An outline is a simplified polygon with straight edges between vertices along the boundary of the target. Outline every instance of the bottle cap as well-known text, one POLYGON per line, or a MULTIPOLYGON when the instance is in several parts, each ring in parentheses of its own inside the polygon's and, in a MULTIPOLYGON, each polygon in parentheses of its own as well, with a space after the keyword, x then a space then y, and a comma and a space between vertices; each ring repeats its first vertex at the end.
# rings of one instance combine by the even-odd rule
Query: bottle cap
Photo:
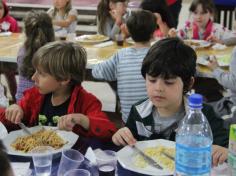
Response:
POLYGON ((190 107, 195 108, 202 108, 202 103, 203 99, 202 95, 198 94, 192 94, 188 97, 189 105, 190 107))

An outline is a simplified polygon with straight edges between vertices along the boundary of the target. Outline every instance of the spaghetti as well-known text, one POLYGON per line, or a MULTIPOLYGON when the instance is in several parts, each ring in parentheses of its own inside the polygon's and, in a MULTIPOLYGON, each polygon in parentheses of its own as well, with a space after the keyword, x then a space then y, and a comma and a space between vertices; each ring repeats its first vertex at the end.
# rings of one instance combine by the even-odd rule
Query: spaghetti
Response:
POLYGON ((11 145, 15 150, 24 152, 26 153, 30 151, 34 148, 38 146, 45 145, 53 147, 54 149, 58 149, 64 146, 67 142, 66 142, 53 130, 47 130, 43 128, 43 129, 40 130, 32 134, 32 135, 20 137, 16 138, 16 139, 11 145))

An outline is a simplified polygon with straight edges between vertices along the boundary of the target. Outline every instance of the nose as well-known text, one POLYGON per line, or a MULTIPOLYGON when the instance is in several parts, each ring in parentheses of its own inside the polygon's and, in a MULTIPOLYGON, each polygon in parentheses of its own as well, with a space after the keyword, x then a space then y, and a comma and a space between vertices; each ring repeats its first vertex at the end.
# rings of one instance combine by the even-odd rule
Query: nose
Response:
POLYGON ((35 71, 31 78, 34 82, 36 78, 36 73, 35 71))
POLYGON ((155 88, 157 89, 154 89, 158 92, 163 92, 164 90, 164 81, 161 79, 157 79, 155 84, 155 88))

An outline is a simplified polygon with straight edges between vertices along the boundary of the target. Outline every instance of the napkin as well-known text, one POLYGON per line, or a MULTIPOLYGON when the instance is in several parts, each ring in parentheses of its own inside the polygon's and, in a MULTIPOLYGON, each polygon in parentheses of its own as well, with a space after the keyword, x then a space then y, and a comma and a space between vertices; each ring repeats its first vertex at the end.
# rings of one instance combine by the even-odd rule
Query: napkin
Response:
POLYGON ((11 32, 0 32, 0 37, 9 36, 13 33, 11 32))
POLYGON ((108 41, 106 42, 100 43, 93 46, 96 47, 101 48, 113 45, 115 43, 112 41, 108 41))
POLYGON ((4 125, 0 122, 0 139, 2 139, 6 137, 8 133, 7 130, 4 125))
POLYGON ((91 147, 89 147, 86 152, 85 154, 85 158, 89 160, 90 161, 92 165, 96 165, 97 164, 96 161, 96 156, 94 152, 91 147))
POLYGON ((15 176, 30 176, 32 171, 29 169, 30 163, 31 162, 11 162, 11 165, 15 176))
POLYGON ((211 47, 213 48, 211 49, 218 50, 223 50, 227 48, 227 46, 222 44, 217 43, 211 47))

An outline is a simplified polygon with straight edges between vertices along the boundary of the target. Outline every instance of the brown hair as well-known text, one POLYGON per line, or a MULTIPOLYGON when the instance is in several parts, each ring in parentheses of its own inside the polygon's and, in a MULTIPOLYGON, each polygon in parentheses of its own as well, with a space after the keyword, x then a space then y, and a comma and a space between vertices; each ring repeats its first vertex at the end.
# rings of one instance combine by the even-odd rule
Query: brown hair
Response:
POLYGON ((31 79, 31 77, 35 71, 32 65, 32 59, 33 55, 38 49, 39 48, 47 43, 55 40, 54 33, 53 25, 51 19, 47 13, 42 11, 29 11, 31 12, 27 13, 26 17, 24 20, 24 27, 26 38, 25 42, 24 43, 25 50, 25 54, 23 58, 23 62, 19 70, 21 74, 29 79, 31 79))
POLYGON ((215 12, 215 8, 214 4, 212 0, 193 0, 193 1, 190 6, 189 11, 191 12, 195 12, 195 9, 196 11, 198 5, 202 5, 203 12, 206 13, 209 11, 210 13, 214 14, 215 12))
POLYGON ((104 34, 104 30, 105 24, 107 20, 107 19, 111 18, 110 11, 110 5, 109 7, 110 2, 114 3, 121 2, 127 2, 130 0, 101 0, 98 5, 97 10, 97 17, 99 22, 98 25, 98 31, 102 34, 104 34))
MULTIPOLYGON (((67 16, 69 12, 72 8, 71 0, 69 0, 66 5, 64 10, 65 12, 64 16, 67 16)), ((54 7, 53 10, 52 15, 53 19, 56 15, 58 11, 59 10, 54 7)))
POLYGON ((45 45, 38 50, 35 54, 32 61, 34 67, 42 69, 44 72, 49 74, 53 76, 56 80, 61 81, 68 79, 71 79, 71 85, 79 84, 83 81, 85 74, 86 67, 87 61, 87 55, 85 49, 79 45, 71 42, 67 42, 58 41, 54 42, 51 42, 45 45))

